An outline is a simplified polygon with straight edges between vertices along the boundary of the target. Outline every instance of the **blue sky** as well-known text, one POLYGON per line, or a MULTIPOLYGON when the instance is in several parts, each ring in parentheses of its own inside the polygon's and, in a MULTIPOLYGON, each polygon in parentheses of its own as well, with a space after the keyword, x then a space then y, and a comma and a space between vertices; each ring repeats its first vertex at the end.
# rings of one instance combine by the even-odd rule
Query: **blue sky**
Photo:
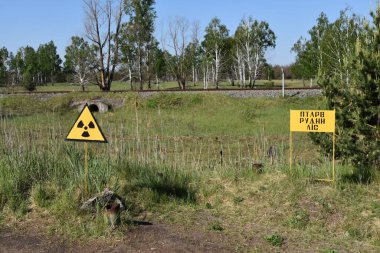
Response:
MULTIPOLYGON (((161 33, 161 23, 167 23, 170 17, 183 16, 192 21, 199 21, 202 33, 212 17, 218 16, 229 30, 233 34, 241 19, 251 15, 254 19, 267 21, 277 36, 277 47, 267 53, 268 61, 273 64, 288 64, 294 61, 294 56, 290 51, 292 46, 300 36, 307 36, 307 32, 315 23, 316 19, 323 10, 332 21, 339 16, 339 11, 350 6, 354 12, 362 16, 368 16, 370 9, 376 7, 376 0, 250 0, 156 0, 157 22, 157 29, 156 34, 159 40, 161 33)), ((4 46, 14 53, 19 47, 29 45, 37 48, 39 44, 45 43, 51 40, 57 45, 60 56, 63 60, 65 47, 70 43, 71 35, 84 35, 84 19, 83 2, 79 0, 0 0, 0 47, 4 46)))

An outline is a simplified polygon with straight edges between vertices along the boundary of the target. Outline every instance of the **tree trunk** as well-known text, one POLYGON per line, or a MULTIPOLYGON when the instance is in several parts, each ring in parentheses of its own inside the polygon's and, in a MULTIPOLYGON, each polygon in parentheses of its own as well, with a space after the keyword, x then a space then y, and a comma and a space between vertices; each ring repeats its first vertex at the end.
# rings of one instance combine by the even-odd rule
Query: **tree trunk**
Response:
POLYGON ((185 78, 181 78, 181 89, 184 90, 186 89, 186 79, 185 78))
POLYGON ((133 86, 132 75, 132 71, 130 65, 128 68, 129 78, 129 82, 131 90, 134 90, 133 86))
POLYGON ((146 74, 148 75, 148 88, 150 91, 151 87, 151 74, 149 69, 149 65, 146 66, 146 72, 147 70, 146 74))
POLYGON ((142 65, 142 60, 140 55, 139 58, 139 78, 140 86, 140 90, 143 90, 143 80, 142 65))
POLYGON ((193 64, 192 69, 192 80, 194 87, 195 85, 195 68, 193 64))
POLYGON ((215 81, 216 89, 219 89, 219 68, 220 62, 219 51, 216 47, 215 54, 215 81))

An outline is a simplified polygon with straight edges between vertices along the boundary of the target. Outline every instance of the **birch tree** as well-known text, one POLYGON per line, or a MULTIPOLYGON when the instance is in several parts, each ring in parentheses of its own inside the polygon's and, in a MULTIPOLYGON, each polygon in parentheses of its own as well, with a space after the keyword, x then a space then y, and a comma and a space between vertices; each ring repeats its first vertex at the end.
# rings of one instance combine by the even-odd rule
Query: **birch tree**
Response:
POLYGON ((24 67, 23 55, 22 50, 18 50, 16 54, 10 53, 9 58, 8 67, 9 65, 9 72, 11 76, 11 85, 20 84, 22 80, 22 75, 24 67))
POLYGON ((293 69, 297 74, 302 76, 302 80, 303 78, 310 79, 310 85, 312 85, 313 79, 318 77, 322 70, 322 66, 324 65, 325 59, 327 57, 323 51, 323 41, 327 30, 329 25, 329 21, 326 15, 322 12, 319 16, 317 20, 317 24, 309 30, 310 40, 301 37, 294 45, 292 49, 292 52, 296 53, 296 61, 293 67, 293 69))
MULTIPOLYGON (((98 85, 102 91, 109 91, 113 80, 116 67, 119 62, 118 58, 119 52, 119 34, 124 13, 124 0, 84 0, 85 6, 86 21, 85 26, 87 38, 94 44, 98 54, 99 72, 98 85)), ((127 5, 130 2, 126 1, 127 5)))
POLYGON ((134 90, 133 82, 133 78, 134 74, 138 68, 136 62, 138 62, 137 57, 137 48, 135 35, 134 30, 130 23, 124 23, 120 33, 121 47, 120 45, 121 57, 121 68, 122 72, 126 71, 129 83, 130 89, 134 90))
POLYGON ((74 73, 75 81, 78 82, 84 92, 86 84, 92 79, 96 69, 97 69, 97 65, 96 52, 94 48, 89 45, 89 43, 82 38, 74 35, 71 39, 71 44, 66 48, 65 61, 64 66, 67 71, 74 73))
MULTIPOLYGON (((248 72, 249 86, 254 89, 255 82, 258 77, 260 68, 264 62, 265 53, 267 49, 271 47, 274 48, 275 46, 276 37, 274 33, 270 28, 268 23, 264 21, 259 22, 251 17, 246 18, 248 19, 243 19, 237 29, 235 34, 235 38, 239 46, 240 54, 242 53, 248 72)), ((244 68, 242 68, 242 72, 245 72, 244 68)))
POLYGON ((127 14, 130 14, 130 19, 128 27, 134 35, 129 37, 134 39, 136 47, 136 58, 138 69, 138 75, 140 86, 140 90, 143 90, 144 74, 145 72, 148 79, 150 89, 150 80, 152 60, 153 56, 152 53, 156 44, 153 36, 154 30, 154 24, 156 16, 156 13, 154 9, 155 0, 130 0, 130 4, 126 10, 127 14))
POLYGON ((340 12, 340 17, 334 22, 328 25, 321 41, 320 49, 324 58, 324 61, 320 63, 320 68, 319 75, 331 75, 333 74, 339 77, 339 82, 347 87, 349 87, 355 73, 354 65, 352 63, 356 57, 356 51, 355 51, 357 43, 361 42, 365 39, 364 32, 364 25, 362 20, 356 14, 349 15, 347 10, 340 12))
POLYGON ((8 50, 4 47, 2 48, 0 48, 0 84, 6 84, 7 82, 7 64, 9 55, 8 50))
MULTIPOLYGON (((371 173, 373 169, 378 169, 380 165, 380 151, 379 147, 380 127, 380 80, 379 76, 380 68, 380 7, 378 6, 375 12, 371 12, 372 22, 368 23, 362 20, 355 15, 348 15, 346 11, 341 12, 340 17, 335 21, 319 28, 323 36, 319 39, 316 33, 310 33, 311 37, 307 45, 320 42, 317 46, 310 49, 320 48, 322 52, 318 52, 321 56, 323 61, 319 62, 319 57, 313 60, 319 63, 318 76, 318 82, 322 89, 326 102, 326 109, 336 110, 336 157, 340 159, 345 163, 350 163, 356 167, 351 178, 361 182, 368 183, 371 179, 371 173)), ((331 155, 332 148, 331 137, 326 134, 309 134, 315 143, 319 145, 326 155, 331 155)))
POLYGON ((165 52, 167 47, 173 54, 165 54, 166 60, 168 67, 170 71, 176 79, 179 87, 182 91, 186 89, 186 79, 189 72, 186 65, 186 49, 188 45, 189 41, 189 23, 187 19, 183 17, 176 17, 175 19, 171 19, 169 22, 167 34, 162 38, 162 45, 165 52))
POLYGON ((188 65, 191 69, 192 81, 193 85, 195 86, 198 81, 199 69, 201 65, 201 46, 199 40, 199 22, 194 22, 192 26, 192 30, 191 41, 187 47, 186 50, 186 58, 188 61, 188 65))
POLYGON ((210 76, 210 70, 212 63, 211 55, 203 45, 201 48, 201 61, 203 77, 203 87, 204 89, 208 89, 210 76))
POLYGON ((204 41, 202 42, 206 50, 206 53, 210 54, 213 64, 212 66, 213 82, 217 90, 219 87, 220 73, 224 58, 225 54, 226 54, 225 49, 228 36, 228 30, 226 26, 222 24, 218 18, 213 18, 207 27, 206 26, 204 41))

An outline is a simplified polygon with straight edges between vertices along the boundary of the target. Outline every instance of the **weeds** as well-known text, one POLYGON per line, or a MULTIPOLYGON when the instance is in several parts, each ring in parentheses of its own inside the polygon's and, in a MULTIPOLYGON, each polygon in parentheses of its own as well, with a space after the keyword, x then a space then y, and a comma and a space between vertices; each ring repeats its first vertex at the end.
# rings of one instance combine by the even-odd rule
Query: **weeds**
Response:
POLYGON ((287 219, 286 223, 289 227, 299 229, 304 229, 308 224, 310 220, 309 215, 306 211, 302 210, 297 210, 299 211, 296 211, 294 215, 293 215, 287 219))
POLYGON ((209 224, 209 229, 215 231, 223 231, 224 229, 219 221, 215 221, 210 223, 209 224))
MULTIPOLYGON (((303 234, 312 239, 299 242, 307 248, 318 240, 327 239, 333 247, 342 243, 345 250, 353 245, 375 245, 379 234, 376 225, 380 205, 375 201, 378 195, 378 182, 374 176, 368 185, 356 184, 343 178, 354 173, 348 165, 337 163, 336 168, 338 182, 334 186, 308 183, 306 177, 325 177, 331 175, 331 164, 327 160, 319 159, 319 153, 306 134, 294 135, 294 173, 288 177, 289 173, 288 114, 288 109, 307 109, 320 102, 317 98, 299 99, 236 99, 220 96, 188 95, 157 95, 145 100, 140 99, 136 107, 134 97, 127 97, 125 106, 110 113, 95 115, 109 141, 107 145, 89 144, 89 170, 91 194, 103 191, 106 186, 115 191, 127 201, 128 211, 124 220, 131 220, 135 217, 162 219, 188 224, 195 224, 212 220, 223 220, 223 226, 219 221, 207 223, 202 227, 216 232, 227 228, 232 236, 252 233, 252 227, 277 227, 286 238, 301 238, 303 234), (300 204, 301 200, 316 203, 316 211, 300 204), (371 209, 368 217, 360 218, 363 209, 371 209), (347 236, 331 240, 342 232, 347 232, 347 236), (238 112, 247 112, 244 117, 238 112)), ((63 96, 42 101, 28 97, 18 103, 14 98, 6 98, 1 101, 0 114, 14 116, 0 117, 0 216, 11 211, 18 215, 26 214, 34 204, 39 208, 47 210, 56 224, 54 230, 77 237, 98 236, 108 236, 111 232, 106 228, 101 211, 94 216, 80 213, 78 207, 84 199, 83 143, 63 142, 64 138, 77 114, 76 110, 67 110, 71 101, 79 98, 72 96, 63 96)), ((284 245, 284 238, 277 233, 264 237, 273 247, 284 245)), ((235 237, 243 246, 247 243, 241 236, 235 237)))
POLYGON ((325 249, 327 250, 322 250, 321 253, 338 253, 340 252, 334 249, 325 249))
POLYGON ((265 239, 267 241, 273 246, 280 247, 283 245, 285 240, 284 239, 281 235, 277 234, 271 234, 273 235, 266 236, 265 239))

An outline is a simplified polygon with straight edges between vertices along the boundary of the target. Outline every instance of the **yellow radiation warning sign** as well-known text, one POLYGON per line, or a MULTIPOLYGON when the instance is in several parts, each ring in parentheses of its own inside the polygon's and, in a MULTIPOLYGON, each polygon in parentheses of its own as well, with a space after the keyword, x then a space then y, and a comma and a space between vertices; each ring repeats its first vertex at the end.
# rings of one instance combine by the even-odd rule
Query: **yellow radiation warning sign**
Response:
POLYGON ((102 142, 106 143, 107 141, 102 131, 95 118, 91 112, 87 104, 86 104, 68 134, 65 140, 73 141, 96 142, 102 142))
POLYGON ((290 110, 290 131, 295 132, 335 132, 335 110, 290 110))

